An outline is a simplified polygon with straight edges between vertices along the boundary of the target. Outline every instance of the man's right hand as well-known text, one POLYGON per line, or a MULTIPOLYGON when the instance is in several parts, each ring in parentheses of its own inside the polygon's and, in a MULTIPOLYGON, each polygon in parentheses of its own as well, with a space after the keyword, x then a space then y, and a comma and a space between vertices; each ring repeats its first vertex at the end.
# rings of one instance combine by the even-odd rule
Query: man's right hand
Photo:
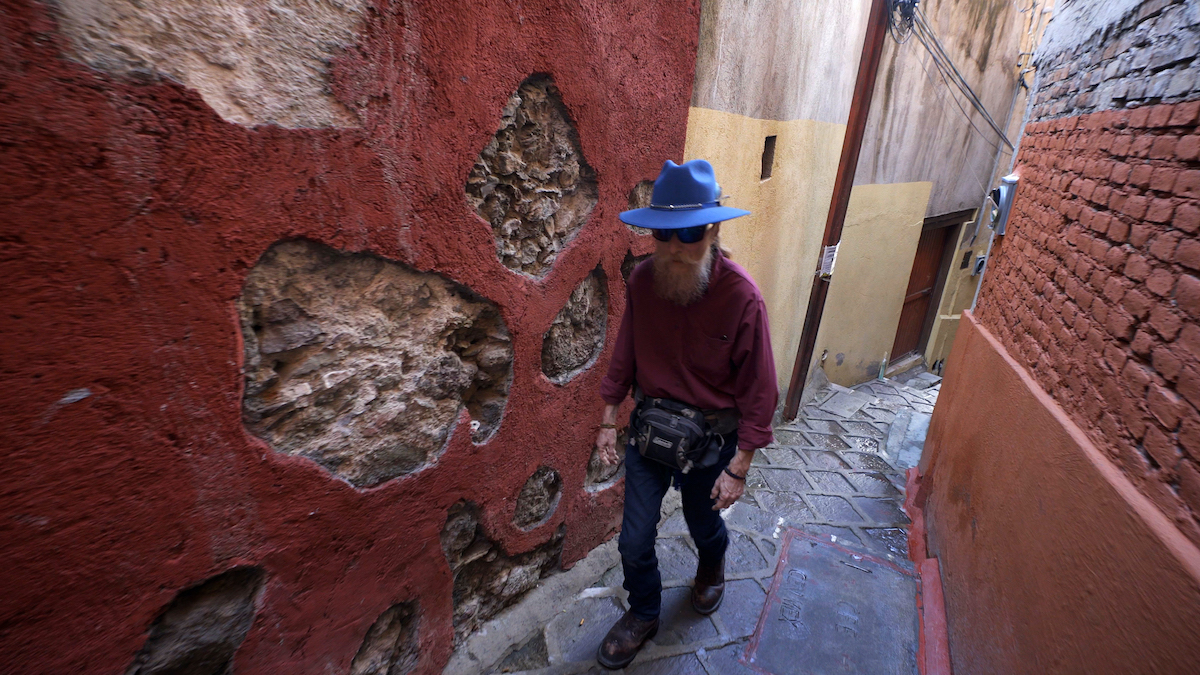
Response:
MULTIPOLYGON (((613 466, 620 462, 616 449, 616 428, 601 428, 597 436, 596 445, 599 451, 601 461, 608 466, 613 466)), ((601 423, 615 426, 617 409, 617 405, 606 404, 601 417, 601 423)))
POLYGON ((600 429, 597 438, 596 444, 599 451, 601 461, 607 466, 615 466, 620 460, 616 451, 616 429, 600 429))

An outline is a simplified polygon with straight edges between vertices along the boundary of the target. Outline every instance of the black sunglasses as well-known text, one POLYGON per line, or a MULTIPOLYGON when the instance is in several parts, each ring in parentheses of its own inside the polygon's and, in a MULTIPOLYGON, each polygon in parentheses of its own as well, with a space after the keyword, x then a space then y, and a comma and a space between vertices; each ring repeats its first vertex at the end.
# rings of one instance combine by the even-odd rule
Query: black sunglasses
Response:
POLYGON ((679 241, 684 244, 691 244, 696 243, 702 240, 711 224, 704 224, 690 227, 674 229, 652 229, 651 232, 655 239, 662 242, 669 242, 673 235, 678 236, 679 241))

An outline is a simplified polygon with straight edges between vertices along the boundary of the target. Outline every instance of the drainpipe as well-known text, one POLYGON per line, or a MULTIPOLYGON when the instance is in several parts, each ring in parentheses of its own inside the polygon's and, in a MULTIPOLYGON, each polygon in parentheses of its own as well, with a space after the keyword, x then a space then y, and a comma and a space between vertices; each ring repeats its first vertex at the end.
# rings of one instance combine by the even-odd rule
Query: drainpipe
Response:
POLYGON ((797 415, 809 365, 812 360, 831 277, 833 259, 836 255, 836 247, 840 240, 876 80, 888 23, 887 0, 872 0, 864 43, 839 164, 822 242, 821 261, 813 283, 797 356, 789 384, 783 418, 792 421, 797 415))

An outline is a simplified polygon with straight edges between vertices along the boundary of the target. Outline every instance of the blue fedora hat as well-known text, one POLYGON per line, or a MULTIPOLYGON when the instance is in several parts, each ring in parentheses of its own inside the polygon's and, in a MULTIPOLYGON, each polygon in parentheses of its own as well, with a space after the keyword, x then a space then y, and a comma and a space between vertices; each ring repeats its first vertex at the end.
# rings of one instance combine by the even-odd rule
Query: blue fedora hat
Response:
POLYGON ((650 206, 622 212, 619 217, 622 222, 638 227, 653 229, 677 229, 719 222, 747 215, 749 211, 720 205, 721 191, 710 163, 701 158, 678 165, 667 159, 654 185, 650 206))

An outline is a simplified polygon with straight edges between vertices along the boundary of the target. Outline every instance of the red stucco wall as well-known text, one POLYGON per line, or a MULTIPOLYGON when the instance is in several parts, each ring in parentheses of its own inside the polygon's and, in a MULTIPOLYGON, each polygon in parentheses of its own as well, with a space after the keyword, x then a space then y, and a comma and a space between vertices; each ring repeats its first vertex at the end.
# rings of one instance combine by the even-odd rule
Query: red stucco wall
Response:
POLYGON ((220 120, 196 94, 171 82, 118 81, 67 59, 52 13, 38 2, 4 2, 0 15, 0 271, 5 283, 2 334, 3 533, 0 653, 5 673, 121 673, 141 646, 147 626, 178 590, 239 564, 261 565, 268 574, 257 617, 234 662, 240 674, 345 672, 372 621, 396 601, 420 600, 423 672, 437 672, 451 650, 451 580, 438 538, 448 507, 462 498, 481 504, 485 529, 511 553, 529 550, 567 523, 564 560, 573 562, 614 531, 619 518, 620 487, 594 496, 581 490, 600 402, 595 393, 607 359, 561 388, 540 374, 541 338, 577 283, 602 261, 610 284, 609 344, 624 306, 619 265, 628 248, 647 249, 615 218, 637 181, 654 177, 664 157, 681 159, 697 39, 699 3, 592 2, 579 5, 528 0, 517 3, 376 3, 360 41, 333 64, 334 94, 343 102, 364 102, 361 128, 314 130, 238 126, 220 120), (241 421, 242 348, 234 304, 249 268, 273 242, 303 236, 347 251, 367 251, 451 278, 498 304, 515 343, 514 380, 503 425, 489 444, 472 446, 464 415, 436 466, 368 490, 356 490, 307 460, 274 452, 246 432, 241 421), (490 228, 467 207, 462 188, 473 161, 495 131, 501 107, 523 79, 538 71, 553 75, 577 127, 584 155, 598 175, 600 200, 589 221, 544 280, 537 283, 500 266, 490 228), (548 523, 526 534, 511 525, 516 494, 538 465, 552 465, 564 479, 564 500, 548 523), (64 395, 85 387, 91 395, 70 404, 64 395))
POLYGON ((929 554, 938 557, 941 568, 954 673, 1001 675, 1063 673, 1128 674, 1141 673, 1192 673, 1200 659, 1196 630, 1200 623, 1200 551, 1090 438, 1004 347, 967 312, 958 331, 929 431, 922 461, 929 554))

